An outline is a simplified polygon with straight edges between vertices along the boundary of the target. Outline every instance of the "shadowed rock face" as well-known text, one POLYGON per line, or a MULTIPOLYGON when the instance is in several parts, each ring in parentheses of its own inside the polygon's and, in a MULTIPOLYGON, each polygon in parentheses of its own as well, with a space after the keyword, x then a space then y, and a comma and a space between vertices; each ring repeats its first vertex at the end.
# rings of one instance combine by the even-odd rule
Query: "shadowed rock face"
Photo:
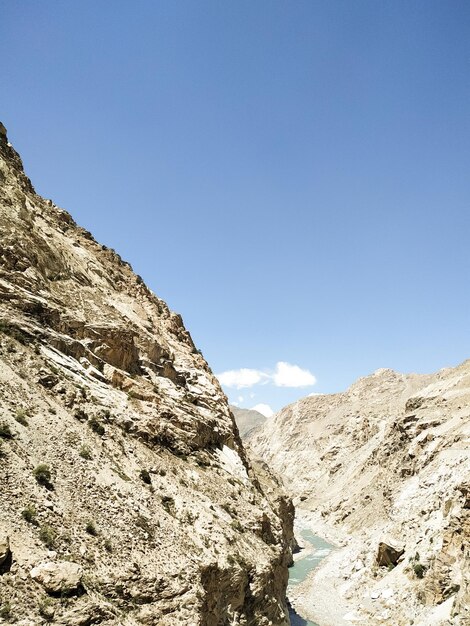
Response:
POLYGON ((263 425, 267 418, 256 410, 248 409, 242 409, 235 406, 230 406, 239 430, 240 435, 243 440, 249 439, 257 428, 263 425))
POLYGON ((5 127, 0 126, 0 478, 2 489, 1 537, 9 537, 11 567, 0 574, 0 606, 23 626, 43 623, 46 618, 62 625, 125 624, 222 626, 232 624, 287 626, 285 594, 292 536, 293 506, 273 479, 262 470, 255 470, 248 461, 223 392, 183 324, 114 251, 100 245, 64 211, 36 194, 24 172, 18 155, 7 141, 5 127), (79 575, 81 593, 66 593, 66 602, 53 595, 65 579, 77 586, 79 575), (48 488, 40 476, 48 476, 48 488))
POLYGON ((358 381, 343 393, 305 398, 283 409, 256 431, 249 446, 281 475, 291 494, 296 495, 305 514, 319 534, 330 531, 344 545, 341 551, 319 568, 316 580, 328 578, 342 580, 343 598, 365 626, 379 623, 407 626, 412 618, 418 626, 470 624, 470 480, 470 360, 457 367, 445 369, 431 375, 403 375, 390 370, 380 370, 358 381))

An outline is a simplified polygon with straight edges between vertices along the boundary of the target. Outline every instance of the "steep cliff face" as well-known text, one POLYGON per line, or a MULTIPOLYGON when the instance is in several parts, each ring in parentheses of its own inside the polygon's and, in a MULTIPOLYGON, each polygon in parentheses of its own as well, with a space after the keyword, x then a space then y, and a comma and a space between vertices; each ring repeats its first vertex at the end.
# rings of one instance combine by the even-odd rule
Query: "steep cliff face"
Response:
POLYGON ((297 495, 304 516, 316 531, 336 539, 342 546, 318 571, 314 580, 299 590, 297 604, 304 613, 312 615, 323 625, 344 623, 409 625, 470 624, 470 570, 469 551, 470 529, 470 360, 456 368, 443 370, 434 375, 402 375, 390 370, 382 370, 360 380, 344 393, 309 397, 287 407, 263 425, 249 442, 253 449, 284 477, 290 492, 297 495), (326 592, 324 580, 329 581, 337 605, 345 610, 333 620, 322 620, 322 601, 316 590, 326 592))
POLYGON ((0 520, 0 623, 11 621, 25 626, 51 622, 65 625, 132 624, 221 626, 231 624, 287 626, 288 620, 284 598, 290 554, 293 509, 275 482, 255 473, 247 459, 225 397, 204 359, 197 351, 181 319, 154 295, 116 252, 98 244, 89 233, 76 225, 70 215, 35 193, 16 152, 8 142, 5 129, 0 124, 0 474, 2 509, 0 520))

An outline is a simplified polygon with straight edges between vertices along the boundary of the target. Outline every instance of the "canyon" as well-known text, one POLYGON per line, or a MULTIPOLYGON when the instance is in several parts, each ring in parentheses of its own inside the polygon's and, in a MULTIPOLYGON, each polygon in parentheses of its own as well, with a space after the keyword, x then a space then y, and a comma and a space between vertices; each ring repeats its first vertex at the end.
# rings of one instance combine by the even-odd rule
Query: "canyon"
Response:
POLYGON ((357 381, 344 393, 307 397, 285 408, 247 436, 250 453, 259 456, 281 476, 296 505, 296 516, 302 525, 337 547, 305 581, 297 586, 290 600, 301 615, 324 626, 389 624, 395 626, 469 626, 470 618, 470 360, 457 367, 444 369, 432 375, 401 374, 385 368, 357 381))
POLYGON ((470 626, 470 361, 432 374, 401 374, 385 368, 357 381, 343 393, 305 397, 269 418, 232 406, 182 321, 112 249, 100 244, 64 210, 36 193, 0 123, 0 473, 2 505, 0 520, 0 623, 33 626, 51 623, 67 626, 110 625, 137 626, 286 626, 314 621, 320 626, 470 626), (286 601, 289 568, 295 559, 286 601))

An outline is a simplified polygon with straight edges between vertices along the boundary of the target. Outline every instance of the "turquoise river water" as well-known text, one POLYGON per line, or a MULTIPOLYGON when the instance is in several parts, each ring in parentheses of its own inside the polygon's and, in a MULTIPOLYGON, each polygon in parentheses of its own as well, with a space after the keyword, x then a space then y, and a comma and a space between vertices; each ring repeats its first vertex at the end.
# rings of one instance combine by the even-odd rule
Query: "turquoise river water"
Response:
MULTIPOLYGON (((332 551, 333 546, 314 534, 309 529, 304 529, 300 533, 305 542, 311 544, 314 549, 303 557, 299 558, 289 570, 289 578, 287 594, 289 597, 289 590, 304 580, 313 569, 317 567, 321 560, 327 556, 332 551)), ((291 608, 290 617, 292 626, 317 626, 319 625, 300 616, 291 608)))

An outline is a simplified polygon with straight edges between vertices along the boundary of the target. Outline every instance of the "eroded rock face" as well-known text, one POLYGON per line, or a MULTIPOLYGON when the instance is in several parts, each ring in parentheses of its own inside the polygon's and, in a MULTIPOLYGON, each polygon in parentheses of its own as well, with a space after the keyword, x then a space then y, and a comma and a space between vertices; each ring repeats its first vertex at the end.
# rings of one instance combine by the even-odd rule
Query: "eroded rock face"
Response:
POLYGON ((273 479, 249 464, 223 391, 194 344, 179 315, 172 313, 115 252, 100 245, 63 210, 37 195, 23 171, 21 161, 0 126, 0 414, 12 436, 3 439, 0 466, 2 509, 0 535, 9 535, 14 558, 11 570, 0 575, 0 603, 8 597, 12 618, 21 623, 41 624, 45 614, 59 624, 113 624, 173 626, 216 625, 287 626, 285 591, 292 538, 293 505, 273 479), (83 592, 61 603, 44 595, 77 584, 83 570, 83 592), (37 468, 45 465, 51 476, 49 491, 40 482, 37 468))
MULTIPOLYGON (((359 380, 343 393, 305 398, 284 409, 258 429, 248 444, 283 477, 285 486, 297 499, 302 513, 318 533, 344 546, 320 567, 309 589, 304 588, 305 603, 296 604, 307 615, 323 600, 315 593, 325 579, 338 586, 339 600, 345 607, 340 619, 346 614, 365 626, 381 623, 396 626, 408 626, 412 620, 421 626, 470 624, 469 590, 470 586, 470 517, 468 478, 470 474, 470 360, 457 367, 442 370, 432 375, 403 375, 390 370, 379 370, 370 376, 359 380), (397 538, 402 546, 383 538, 397 538)), ((312 612, 310 617, 321 623, 321 616, 312 612)))

